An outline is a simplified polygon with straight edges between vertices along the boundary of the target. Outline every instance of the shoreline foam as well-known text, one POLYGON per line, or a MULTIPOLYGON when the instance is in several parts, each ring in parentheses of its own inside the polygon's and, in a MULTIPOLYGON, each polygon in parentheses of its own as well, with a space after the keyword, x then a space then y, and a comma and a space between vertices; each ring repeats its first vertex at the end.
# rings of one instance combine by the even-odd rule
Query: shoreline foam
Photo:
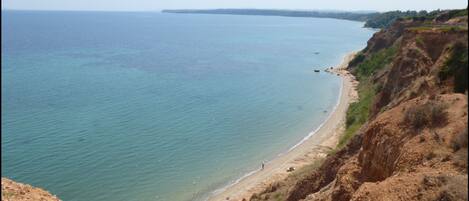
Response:
MULTIPOLYGON (((297 143, 285 151, 280 153, 275 157, 272 160, 265 162, 266 165, 270 163, 275 160, 276 160, 276 158, 289 153, 291 151, 302 144, 309 139, 322 128, 323 125, 331 118, 332 114, 336 112, 336 110, 340 103, 340 101, 342 94, 343 88, 343 84, 344 80, 342 78, 341 80, 338 98, 335 105, 333 107, 331 111, 322 123, 314 130, 310 132, 310 133, 297 143)), ((215 190, 211 192, 211 196, 216 196, 221 193, 223 193, 223 192, 231 187, 236 185, 244 179, 262 170, 259 168, 257 169, 249 172, 245 174, 239 178, 225 186, 215 190)), ((205 199, 205 201, 213 199, 211 198, 213 197, 209 197, 205 199)))
POLYGON ((337 102, 325 120, 314 130, 304 137, 301 141, 294 145, 285 152, 280 153, 277 157, 265 163, 267 167, 262 171, 259 169, 249 172, 233 182, 223 187, 211 192, 211 196, 206 199, 212 201, 219 200, 237 200, 248 199, 253 193, 261 191, 270 184, 285 177, 289 174, 285 171, 287 167, 293 167, 297 169, 309 163, 324 157, 326 155, 321 148, 327 148, 332 149, 337 145, 338 139, 344 128, 345 114, 349 104, 357 98, 357 94, 355 89, 356 83, 354 77, 345 70, 349 62, 355 54, 355 51, 344 56, 341 63, 329 72, 341 75, 341 85, 337 102), (313 141, 311 137, 316 134, 320 135, 313 141), (324 126, 333 127, 333 130, 329 130, 324 126), (316 150, 317 146, 320 150, 316 150), (313 155, 311 158, 309 155, 313 155))

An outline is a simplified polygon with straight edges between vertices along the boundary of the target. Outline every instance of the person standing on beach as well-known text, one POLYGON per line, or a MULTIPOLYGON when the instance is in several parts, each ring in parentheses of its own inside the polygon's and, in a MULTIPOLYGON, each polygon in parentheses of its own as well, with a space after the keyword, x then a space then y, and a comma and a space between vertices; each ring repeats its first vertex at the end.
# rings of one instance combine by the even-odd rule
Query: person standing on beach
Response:
POLYGON ((263 170, 265 165, 263 161, 262 163, 261 168, 261 170, 263 170))

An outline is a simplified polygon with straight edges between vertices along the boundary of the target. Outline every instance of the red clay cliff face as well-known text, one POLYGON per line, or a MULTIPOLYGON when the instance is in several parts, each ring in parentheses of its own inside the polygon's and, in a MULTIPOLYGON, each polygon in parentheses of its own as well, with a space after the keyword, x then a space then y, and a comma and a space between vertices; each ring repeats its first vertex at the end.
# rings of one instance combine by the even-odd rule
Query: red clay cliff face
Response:
POLYGON ((412 21, 408 20, 399 20, 392 24, 392 25, 389 29, 381 30, 373 35, 371 39, 367 42, 367 47, 365 48, 363 53, 367 55, 374 52, 377 52, 382 49, 387 48, 393 45, 402 34, 405 30, 406 28, 410 26, 414 26, 418 24, 421 24, 421 22, 412 21))
POLYGON ((332 201, 361 200, 467 200, 467 119, 467 95, 453 93, 451 83, 440 83, 438 73, 447 58, 449 47, 456 43, 464 43, 467 48, 467 31, 454 31, 450 32, 438 30, 416 31, 404 30, 401 37, 395 40, 400 42, 398 52, 389 68, 383 69, 376 80, 384 86, 376 97, 372 109, 370 122, 361 129, 365 132, 359 132, 357 138, 361 138, 361 150, 355 155, 349 158, 338 170, 334 181, 317 191, 313 191, 303 199, 308 200, 328 200, 332 201), (427 116, 435 116, 430 119, 426 121, 427 116))
POLYGON ((312 193, 320 190, 335 180, 337 175, 340 175, 339 169, 345 165, 349 164, 348 162, 350 158, 357 154, 360 149, 361 145, 361 136, 356 136, 358 137, 352 139, 348 146, 341 150, 336 153, 334 157, 328 157, 317 171, 315 171, 305 179, 298 181, 296 185, 291 190, 289 196, 287 200, 291 201, 303 199, 308 195, 312 193))
POLYGON ((433 169, 447 173, 466 173, 467 161, 463 165, 463 169, 452 160, 452 156, 457 153, 452 149, 452 139, 454 139, 459 135, 463 135, 467 126, 467 97, 462 94, 444 94, 436 97, 430 104, 439 104, 443 105, 445 109, 441 111, 440 115, 444 116, 437 125, 430 127, 426 126, 417 130, 413 127, 412 122, 407 122, 405 117, 411 109, 426 104, 430 100, 423 98, 418 98, 407 101, 392 109, 383 113, 373 120, 364 134, 362 144, 362 149, 358 156, 359 161, 362 168, 361 174, 363 182, 375 182, 383 180, 398 173, 403 173, 410 174, 419 170, 426 171, 430 171, 433 169))
MULTIPOLYGON (((360 134, 362 139, 362 146, 359 152, 344 162, 337 172, 333 181, 318 191, 311 191, 307 196, 300 198, 295 195, 295 191, 291 191, 290 200, 302 200, 340 201, 353 200, 359 201, 366 200, 455 200, 467 200, 467 143, 456 139, 462 139, 467 138, 467 97, 463 94, 447 94, 436 96, 434 101, 419 97, 405 102, 394 108, 384 112, 371 121, 364 132, 360 134), (429 101, 445 105, 444 112, 446 121, 431 127, 424 127, 417 131, 405 119, 406 114, 413 108, 427 103, 429 101)), ((300 189, 300 184, 294 187, 300 189)))
MULTIPOLYGON (((369 40, 368 45, 362 52, 365 57, 391 46, 397 47, 397 52, 391 63, 371 76, 374 84, 382 86, 376 94, 370 110, 370 118, 355 135, 345 148, 329 155, 321 166, 289 189, 286 200, 291 201, 303 200, 308 201, 374 201, 378 200, 389 201, 407 201, 434 200, 451 201, 468 200, 467 194, 468 180, 467 168, 468 144, 468 102, 467 93, 454 93, 454 82, 440 80, 439 73, 448 59, 453 45, 457 43, 467 47, 467 16, 446 21, 438 21, 437 28, 422 28, 424 21, 401 20, 395 23, 391 28, 378 32, 369 40), (465 20, 465 29, 447 30, 445 24, 460 23, 465 20)), ((268 196, 258 196, 270 200, 276 200, 268 196)), ((352 72, 356 66, 349 66, 352 72)))
POLYGON ((449 86, 440 84, 438 77, 438 73, 446 60, 449 53, 449 48, 456 43, 465 43, 467 47, 467 32, 459 31, 450 32, 438 30, 432 31, 418 31, 408 30, 403 32, 399 49, 398 54, 384 77, 381 81, 383 83, 383 87, 380 93, 378 93, 372 111, 372 116, 376 115, 383 107, 392 107, 403 101, 422 95, 427 95, 452 92, 449 86))

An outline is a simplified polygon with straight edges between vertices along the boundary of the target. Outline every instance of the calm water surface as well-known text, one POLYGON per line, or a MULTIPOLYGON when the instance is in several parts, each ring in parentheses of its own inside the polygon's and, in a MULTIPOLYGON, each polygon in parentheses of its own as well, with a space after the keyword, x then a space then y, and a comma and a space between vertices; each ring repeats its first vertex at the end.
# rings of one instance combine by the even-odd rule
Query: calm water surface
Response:
POLYGON ((313 69, 336 65, 347 52, 363 48, 373 31, 362 28, 363 23, 330 19, 218 15, 188 15, 149 13, 79 12, 44 12, 2 11, 2 165, 1 172, 2 176, 45 188, 66 201, 179 201, 201 199, 214 190, 230 183, 248 172, 259 168, 261 160, 269 160, 288 149, 321 124, 337 102, 341 80, 336 76, 323 73, 314 73, 313 69))

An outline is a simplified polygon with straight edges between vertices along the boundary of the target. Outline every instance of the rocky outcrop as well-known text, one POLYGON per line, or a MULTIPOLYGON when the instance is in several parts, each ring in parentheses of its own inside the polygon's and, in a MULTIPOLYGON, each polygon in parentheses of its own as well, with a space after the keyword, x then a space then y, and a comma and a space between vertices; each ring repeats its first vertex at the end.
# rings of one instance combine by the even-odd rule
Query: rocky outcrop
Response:
POLYGON ((61 201, 57 197, 42 189, 30 186, 30 185, 19 183, 6 178, 1 178, 2 197, 1 201, 61 201))

